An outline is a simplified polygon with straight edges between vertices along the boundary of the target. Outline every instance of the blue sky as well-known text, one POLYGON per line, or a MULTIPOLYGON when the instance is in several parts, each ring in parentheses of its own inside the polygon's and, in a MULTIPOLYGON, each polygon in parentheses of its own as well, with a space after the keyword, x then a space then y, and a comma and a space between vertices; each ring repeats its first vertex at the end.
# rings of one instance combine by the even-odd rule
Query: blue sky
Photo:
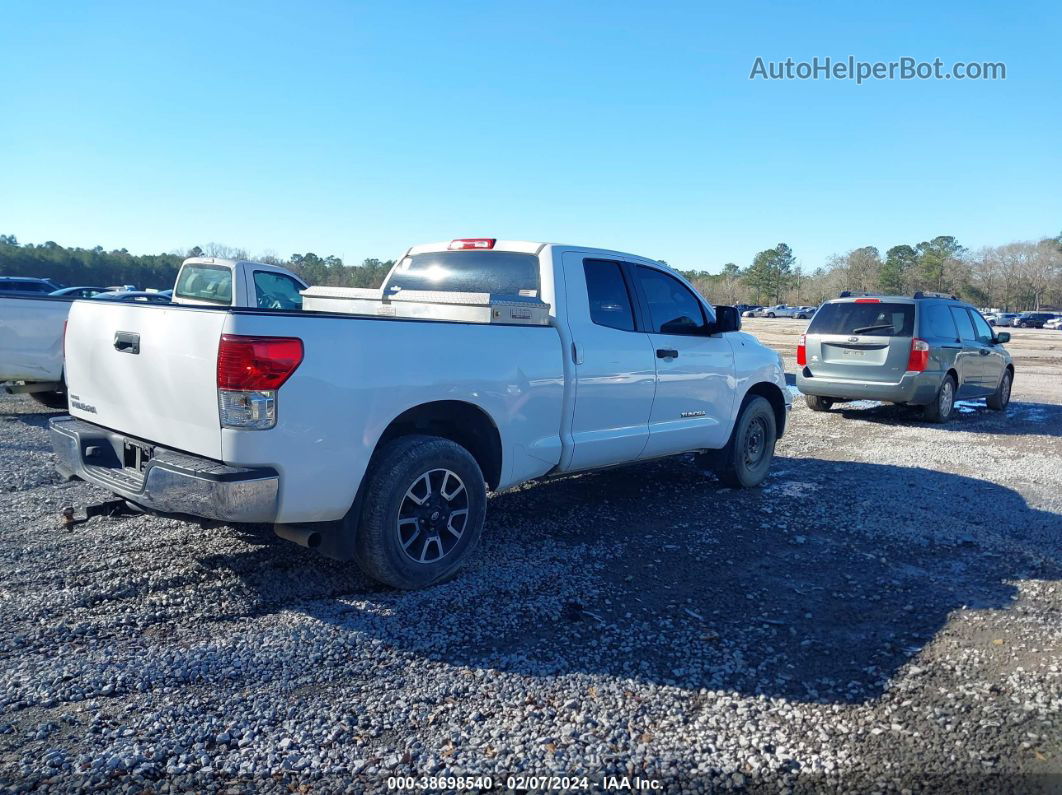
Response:
POLYGON ((22 240, 157 252, 216 241, 261 252, 337 254, 352 263, 369 256, 393 257, 411 243, 478 235, 580 243, 632 251, 683 267, 716 270, 728 260, 745 266, 757 251, 787 241, 807 269, 833 254, 864 245, 889 246, 949 233, 971 248, 1062 232, 1062 11, 1057 3, 760 4, 553 2, 59 3, 6 2, 0 15, 0 92, 6 108, 0 128, 0 230, 22 240), (753 61, 850 56, 863 60, 1004 61, 1006 81, 750 81, 753 61))

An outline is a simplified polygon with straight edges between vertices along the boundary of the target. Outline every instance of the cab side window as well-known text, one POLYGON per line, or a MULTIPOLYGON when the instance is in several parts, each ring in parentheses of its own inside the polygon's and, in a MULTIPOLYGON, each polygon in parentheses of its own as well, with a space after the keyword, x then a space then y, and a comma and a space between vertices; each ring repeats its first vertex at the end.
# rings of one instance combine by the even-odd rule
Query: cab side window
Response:
POLYGON ((619 263, 610 260, 584 260, 584 267, 591 319, 594 324, 633 332, 635 325, 631 301, 619 263))
POLYGON ((964 341, 973 341, 978 339, 968 312, 963 307, 951 306, 950 310, 958 330, 960 338, 964 341))
POLYGON ((646 266, 638 266, 636 270, 639 282, 649 307, 651 331, 664 334, 687 335, 696 335, 705 333, 707 324, 701 304, 695 295, 678 280, 663 272, 646 266))
POLYGON ((253 277, 258 308, 263 308, 287 310, 297 310, 302 308, 302 298, 299 291, 305 288, 290 277, 282 274, 265 271, 255 271, 253 277))

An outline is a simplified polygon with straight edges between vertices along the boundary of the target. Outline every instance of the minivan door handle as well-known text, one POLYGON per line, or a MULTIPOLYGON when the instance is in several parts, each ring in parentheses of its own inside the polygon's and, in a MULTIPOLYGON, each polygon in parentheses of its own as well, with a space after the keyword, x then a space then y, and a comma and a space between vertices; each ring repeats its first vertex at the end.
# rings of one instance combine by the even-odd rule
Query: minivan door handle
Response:
POLYGON ((673 349, 657 349, 656 354, 657 358, 663 359, 672 358, 677 358, 679 354, 677 350, 673 349))
POLYGON ((113 347, 118 351, 133 354, 139 354, 140 350, 140 339, 139 334, 131 332, 120 331, 116 331, 114 336, 113 347))

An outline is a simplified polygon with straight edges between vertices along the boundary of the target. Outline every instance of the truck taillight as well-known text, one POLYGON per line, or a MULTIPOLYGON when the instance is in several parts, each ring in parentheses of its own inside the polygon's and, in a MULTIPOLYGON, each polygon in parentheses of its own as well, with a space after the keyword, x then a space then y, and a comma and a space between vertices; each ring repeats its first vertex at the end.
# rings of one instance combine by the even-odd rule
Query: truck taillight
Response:
POLYGON ((217 382, 220 418, 224 427, 252 429, 269 429, 276 424, 277 391, 303 361, 303 347, 301 339, 293 338, 222 335, 219 345, 217 360, 217 382))
POLYGON ((449 245, 449 250, 486 249, 492 249, 497 239, 479 238, 474 239, 453 239, 449 245))
POLYGON ((925 341, 915 337, 912 341, 907 368, 908 371, 921 372, 926 370, 928 366, 929 354, 929 344, 925 341))
POLYGON ((801 335, 799 339, 796 354, 796 364, 800 366, 806 366, 807 362, 806 357, 806 335, 801 335))

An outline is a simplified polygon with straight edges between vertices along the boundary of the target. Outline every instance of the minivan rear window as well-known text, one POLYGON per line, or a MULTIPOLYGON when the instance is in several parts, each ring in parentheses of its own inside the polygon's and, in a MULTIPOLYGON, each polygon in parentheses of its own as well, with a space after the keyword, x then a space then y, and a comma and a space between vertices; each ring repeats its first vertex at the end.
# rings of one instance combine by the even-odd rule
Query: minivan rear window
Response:
POLYGON ((914 305, 906 303, 870 302, 840 302, 824 304, 814 316, 807 330, 808 334, 828 334, 866 336, 906 337, 913 336, 914 318, 914 305))

